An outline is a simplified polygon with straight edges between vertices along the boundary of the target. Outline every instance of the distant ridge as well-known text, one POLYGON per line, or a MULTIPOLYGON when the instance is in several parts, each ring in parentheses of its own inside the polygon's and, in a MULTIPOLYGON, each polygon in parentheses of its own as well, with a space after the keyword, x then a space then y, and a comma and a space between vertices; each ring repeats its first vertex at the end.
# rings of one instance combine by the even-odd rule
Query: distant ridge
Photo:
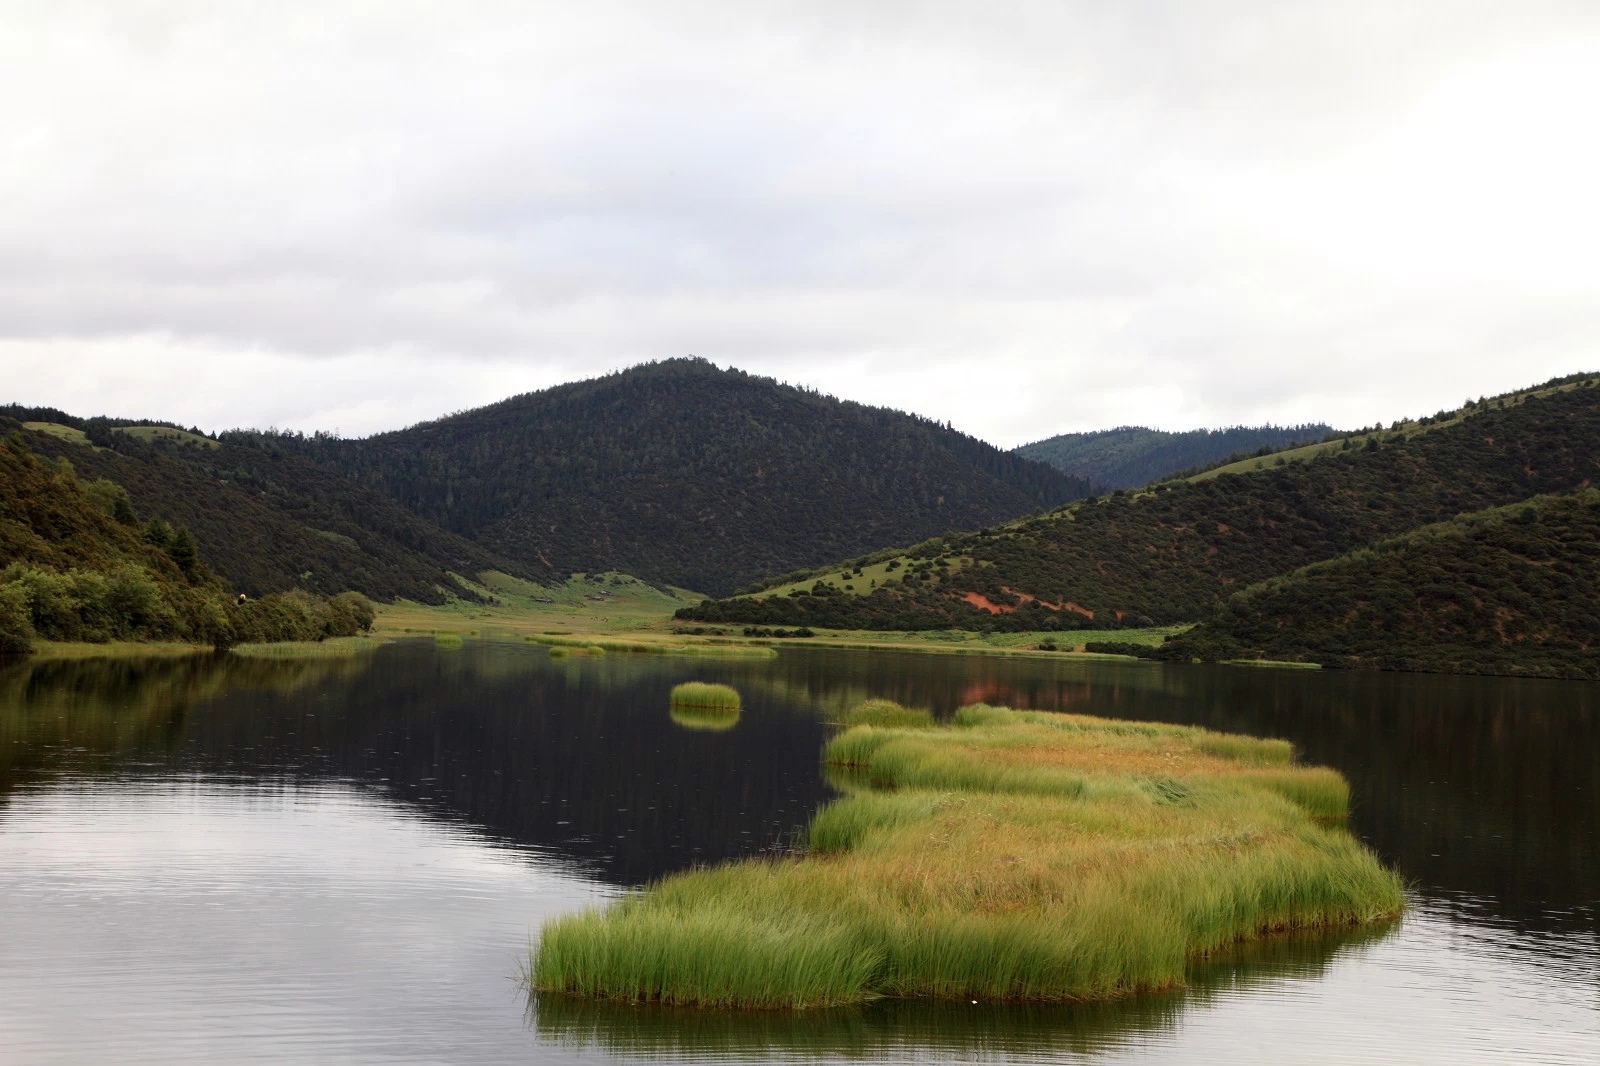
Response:
POLYGON ((225 434, 319 461, 439 525, 530 566, 559 572, 618 569, 655 581, 724 595, 760 577, 953 530, 979 528, 1088 495, 1089 483, 922 417, 851 402, 691 358, 649 363, 599 378, 568 384, 362 440, 263 434, 225 434))
POLYGON ((1413 671, 1520 675, 1600 680, 1600 526, 1600 490, 1588 488, 1574 494, 1536 497, 1524 502, 1464 515, 1391 538, 1251 587, 1235 595, 1213 617, 1160 650, 1165 658, 1305 660, 1335 667, 1372 667, 1413 671))
POLYGON ((1013 523, 886 551, 804 575, 793 575, 759 595, 712 601, 678 612, 689 620, 870 629, 984 628, 1017 631, 1151 625, 1203 620, 1244 588, 1425 525, 1543 495, 1577 492, 1600 480, 1600 375, 1579 374, 1428 417, 1289 450, 1134 492, 1123 490, 1013 523))
POLYGON ((1175 432, 1162 431, 1139 426, 1126 426, 1100 431, 1062 434, 1016 448, 1016 454, 1051 465, 1068 474, 1111 489, 1139 487, 1187 470, 1207 466, 1225 459, 1273 451, 1294 444, 1319 442, 1337 433, 1327 424, 1316 423, 1291 426, 1243 426, 1175 432))
POLYGON ((430 523, 387 498, 358 486, 338 472, 261 440, 232 437, 218 440, 173 425, 98 417, 82 418, 52 408, 0 407, 0 435, 17 430, 35 453, 67 461, 86 479, 104 478, 123 487, 139 514, 157 515, 191 530, 201 557, 236 590, 255 596, 296 588, 327 595, 353 589, 382 601, 401 597, 427 603, 442 603, 448 593, 471 599, 478 594, 455 579, 495 569, 538 581, 552 576, 546 568, 519 566, 430 523))

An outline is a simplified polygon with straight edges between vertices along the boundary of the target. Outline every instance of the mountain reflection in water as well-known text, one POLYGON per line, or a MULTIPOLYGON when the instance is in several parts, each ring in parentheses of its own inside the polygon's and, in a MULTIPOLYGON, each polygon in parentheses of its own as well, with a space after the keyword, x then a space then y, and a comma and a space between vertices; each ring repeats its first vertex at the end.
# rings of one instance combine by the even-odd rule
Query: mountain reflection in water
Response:
POLYGON ((617 655, 552 659, 539 647, 471 641, 446 653, 424 639, 346 657, 257 660, 228 655, 0 664, 0 929, 0 1061, 443 1061, 683 1059, 1142 1061, 1594 1061, 1600 1058, 1600 948, 1595 925, 1600 886, 1600 686, 1539 681, 787 649, 776 660, 712 660, 617 655), (755 854, 790 837, 832 793, 818 764, 826 715, 873 695, 947 714, 973 700, 1288 737, 1306 761, 1335 766, 1352 780, 1352 829, 1415 885, 1415 907, 1396 927, 1264 940, 1194 965, 1190 990, 1107 1003, 1058 1006, 881 1003, 848 1012, 733 1014, 522 998, 514 978, 543 916, 599 901, 677 869, 755 854), (745 710, 727 730, 688 729, 671 718, 666 694, 685 679, 732 684, 745 710))

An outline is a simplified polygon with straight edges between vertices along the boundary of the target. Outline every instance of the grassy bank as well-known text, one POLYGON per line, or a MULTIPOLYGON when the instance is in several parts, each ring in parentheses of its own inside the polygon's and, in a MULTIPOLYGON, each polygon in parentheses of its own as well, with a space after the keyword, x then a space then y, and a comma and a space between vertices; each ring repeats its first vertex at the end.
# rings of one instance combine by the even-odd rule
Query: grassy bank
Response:
POLYGON ((820 810, 809 830, 809 853, 800 857, 753 860, 676 875, 615 904, 546 922, 529 976, 536 989, 629 1001, 762 1008, 830 1006, 886 997, 1021 1000, 1096 999, 1180 985, 1191 961, 1227 944, 1275 930, 1352 925, 1392 915, 1403 907, 1402 885, 1340 826, 1348 793, 1341 777, 1327 769, 1294 766, 1286 743, 1186 728, 976 706, 963 709, 949 726, 853 727, 831 741, 824 758, 857 783, 852 794, 820 810))
POLYGON ((110 641, 98 643, 38 640, 34 642, 31 656, 35 658, 81 658, 182 656, 214 653, 214 648, 208 644, 156 641, 110 641))
POLYGON ((386 643, 384 639, 357 636, 330 638, 320 641, 298 641, 258 644, 238 644, 229 649, 230 654, 251 658, 283 659, 288 658, 345 658, 367 653, 386 643))
POLYGON ((523 640, 582 654, 598 649, 614 652, 724 657, 772 657, 781 647, 819 647, 864 650, 902 650, 952 654, 1102 658, 1081 652, 1085 642, 1112 640, 1153 646, 1188 626, 1135 629, 984 633, 958 630, 900 631, 817 630, 811 639, 744 637, 742 625, 700 626, 674 621, 672 612, 699 599, 694 594, 674 589, 662 590, 621 574, 576 575, 560 587, 546 588, 488 572, 479 583, 458 578, 495 602, 473 603, 458 600, 438 607, 406 602, 378 606, 374 634, 398 637, 448 633, 491 639, 523 640))

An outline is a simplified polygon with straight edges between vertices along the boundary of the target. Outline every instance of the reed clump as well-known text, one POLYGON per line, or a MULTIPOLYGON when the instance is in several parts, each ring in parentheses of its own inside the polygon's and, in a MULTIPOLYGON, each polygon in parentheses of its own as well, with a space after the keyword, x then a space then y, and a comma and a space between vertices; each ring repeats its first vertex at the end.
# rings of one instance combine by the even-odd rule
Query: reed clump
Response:
POLYGON ((529 978, 536 988, 626 1001, 759 1008, 821 1007, 886 997, 1053 1001, 1104 998, 1182 985, 1189 963, 1234 941, 1274 931, 1360 924, 1392 916, 1404 907, 1402 883, 1338 824, 1348 798, 1342 777, 1327 769, 1295 766, 1287 744, 1183 727, 976 706, 961 709, 950 726, 854 726, 829 743, 824 758, 869 783, 818 811, 808 830, 808 852, 798 857, 752 860, 674 875, 609 907, 553 919, 545 924, 529 978))
POLYGON ((834 724, 848 728, 859 725, 868 725, 883 728, 930 728, 934 723, 930 712, 925 709, 911 709, 889 699, 873 698, 858 703, 834 720, 834 724))
POLYGON ((675 686, 671 692, 669 701, 672 708, 689 709, 706 712, 738 713, 741 707, 740 694, 729 685, 703 682, 686 682, 675 686))

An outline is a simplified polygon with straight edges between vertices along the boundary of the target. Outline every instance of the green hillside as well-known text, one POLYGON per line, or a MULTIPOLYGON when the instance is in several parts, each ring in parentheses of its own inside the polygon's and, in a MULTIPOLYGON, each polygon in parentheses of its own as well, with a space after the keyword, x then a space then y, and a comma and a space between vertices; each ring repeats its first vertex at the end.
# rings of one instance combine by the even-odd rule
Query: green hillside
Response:
POLYGON ((756 595, 705 603, 678 613, 689 620, 879 629, 974 628, 1020 630, 1162 624, 1203 619, 1246 586, 1455 515, 1588 486, 1600 473, 1600 380, 1591 375, 1554 383, 1386 432, 1342 440, 1259 470, 1163 483, 1143 492, 1119 492, 1014 523, 853 560, 756 595), (899 565, 880 579, 862 567, 899 565))
POLYGON ((1286 427, 1264 426, 1170 432, 1131 426, 1093 432, 1063 434, 1016 448, 1016 453, 1108 489, 1139 487, 1187 470, 1209 466, 1224 459, 1265 454, 1300 443, 1318 442, 1336 433, 1324 423, 1286 427))
POLYGON ((0 438, 0 654, 27 652, 35 639, 99 643, 116 640, 163 640, 222 646, 242 641, 311 640, 352 634, 373 621, 367 600, 352 592, 328 600, 299 590, 242 602, 207 567, 189 531, 155 515, 142 522, 125 489, 111 481, 81 479, 69 461, 37 456, 19 431, 0 438))
POLYGON ((403 598, 429 603, 443 603, 447 592, 471 599, 476 594, 451 575, 474 575, 493 568, 531 579, 549 579, 551 572, 537 564, 520 567, 456 535, 440 529, 380 494, 361 488, 332 469, 260 439, 231 437, 218 441, 170 425, 128 424, 104 418, 79 419, 58 410, 0 408, 0 433, 19 428, 31 448, 51 458, 66 458, 84 477, 109 479, 125 488, 139 513, 158 514, 191 530, 201 556, 237 590, 253 595, 299 587, 325 596, 352 589, 384 601, 403 598))
POLYGON ((1515 674, 1600 680, 1600 491, 1587 489, 1577 494, 1539 498, 1434 524, 1254 586, 1234 595, 1214 618, 1167 642, 1163 658, 1265 659, 1438 672, 1515 674))
POLYGON ((1087 484, 918 416, 843 401, 695 359, 678 358, 536 393, 365 440, 227 433, 223 442, 243 440, 316 459, 438 524, 529 566, 564 572, 619 569, 651 580, 724 594, 759 577, 945 532, 1003 521, 1082 496, 1087 484))

